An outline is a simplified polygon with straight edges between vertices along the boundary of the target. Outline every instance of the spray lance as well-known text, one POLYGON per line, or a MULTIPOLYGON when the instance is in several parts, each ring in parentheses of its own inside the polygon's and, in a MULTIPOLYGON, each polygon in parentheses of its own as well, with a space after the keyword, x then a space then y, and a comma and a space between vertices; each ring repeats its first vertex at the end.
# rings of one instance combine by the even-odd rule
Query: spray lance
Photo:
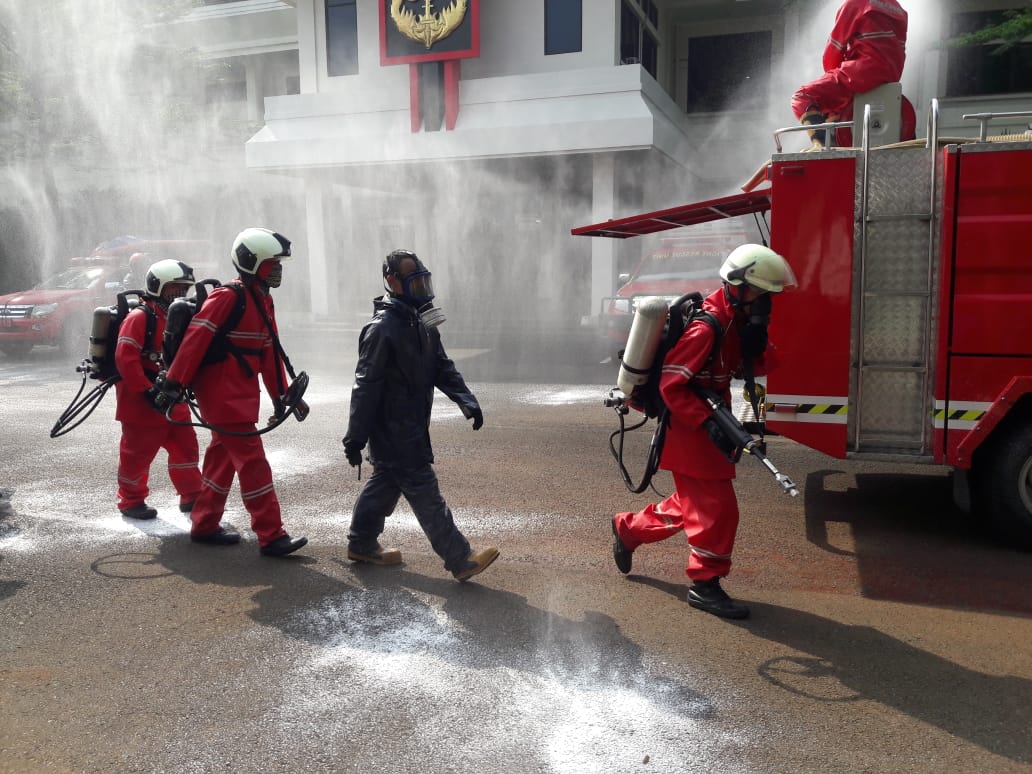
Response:
POLYGON ((799 492, 793 481, 779 471, 765 454, 765 443, 754 438, 731 412, 717 393, 693 384, 691 388, 709 407, 711 415, 704 424, 712 440, 728 457, 731 461, 737 463, 743 451, 747 452, 763 464, 781 486, 784 492, 793 497, 798 496, 799 492))

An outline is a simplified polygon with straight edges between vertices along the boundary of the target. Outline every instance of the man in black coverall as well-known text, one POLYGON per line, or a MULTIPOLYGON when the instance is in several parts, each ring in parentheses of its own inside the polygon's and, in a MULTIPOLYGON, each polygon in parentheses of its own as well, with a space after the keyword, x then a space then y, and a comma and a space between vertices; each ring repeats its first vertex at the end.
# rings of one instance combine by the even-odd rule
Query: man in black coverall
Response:
POLYGON ((479 430, 484 420, 481 408, 443 347, 437 326, 444 318, 440 310, 434 307, 431 274, 414 252, 396 249, 384 259, 382 270, 387 294, 374 300, 374 316, 361 331, 348 428, 343 443, 350 466, 360 466, 367 441, 373 471, 355 503, 349 531, 348 559, 388 566, 402 561, 400 550, 380 546, 378 539, 403 493, 435 552, 444 560, 444 568, 462 582, 485 570, 499 555, 495 546, 475 551, 455 525, 451 512, 439 491, 429 433, 434 388, 438 388, 458 405, 466 419, 473 419, 473 430, 479 430))

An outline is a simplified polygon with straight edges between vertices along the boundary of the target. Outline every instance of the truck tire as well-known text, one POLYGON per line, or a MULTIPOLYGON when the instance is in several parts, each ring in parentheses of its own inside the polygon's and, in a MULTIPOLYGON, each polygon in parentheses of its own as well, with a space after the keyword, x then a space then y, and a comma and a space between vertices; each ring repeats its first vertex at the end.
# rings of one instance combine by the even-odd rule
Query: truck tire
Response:
POLYGON ((1032 423, 1026 413, 1022 419, 989 440, 984 448, 977 454, 973 471, 975 504, 983 517, 988 519, 995 532, 1009 544, 1024 550, 1032 550, 1032 423))

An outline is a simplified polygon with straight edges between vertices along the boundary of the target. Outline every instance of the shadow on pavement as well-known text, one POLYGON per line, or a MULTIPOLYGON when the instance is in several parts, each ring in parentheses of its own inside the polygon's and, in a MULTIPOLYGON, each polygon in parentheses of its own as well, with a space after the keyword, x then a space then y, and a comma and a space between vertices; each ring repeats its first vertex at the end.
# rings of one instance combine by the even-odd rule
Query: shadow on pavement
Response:
POLYGON ((809 542, 830 553, 854 557, 864 597, 920 604, 1027 613, 1032 613, 1032 563, 1027 555, 992 542, 975 519, 954 506, 949 478, 935 474, 856 474, 854 486, 834 490, 835 480, 844 471, 824 469, 808 474, 805 490, 806 535, 809 542), (848 526, 852 546, 835 545, 835 524, 848 526))
POLYGON ((813 656, 774 659, 759 666, 761 676, 787 690, 820 701, 872 700, 1023 765, 1032 763, 1032 739, 1027 732, 1032 725, 1032 681, 1012 676, 996 676, 968 669, 865 626, 846 625, 811 613, 760 603, 751 603, 753 618, 736 624, 751 634, 813 656), (992 697, 990 702, 978 702, 978 696, 992 697))

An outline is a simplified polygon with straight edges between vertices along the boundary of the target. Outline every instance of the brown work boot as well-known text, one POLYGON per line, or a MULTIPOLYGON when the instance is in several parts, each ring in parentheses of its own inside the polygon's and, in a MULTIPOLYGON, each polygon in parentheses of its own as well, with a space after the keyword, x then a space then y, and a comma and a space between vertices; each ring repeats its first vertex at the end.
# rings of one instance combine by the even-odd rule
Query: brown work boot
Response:
POLYGON ((373 550, 360 550, 349 547, 347 555, 349 559, 353 561, 385 566, 390 565, 396 565, 402 563, 402 555, 400 550, 395 548, 384 548, 377 543, 373 550))
POLYGON ((458 581, 463 582, 485 570, 499 555, 499 550, 495 547, 491 546, 477 551, 472 551, 467 558, 465 566, 458 570, 453 571, 453 575, 458 581))

